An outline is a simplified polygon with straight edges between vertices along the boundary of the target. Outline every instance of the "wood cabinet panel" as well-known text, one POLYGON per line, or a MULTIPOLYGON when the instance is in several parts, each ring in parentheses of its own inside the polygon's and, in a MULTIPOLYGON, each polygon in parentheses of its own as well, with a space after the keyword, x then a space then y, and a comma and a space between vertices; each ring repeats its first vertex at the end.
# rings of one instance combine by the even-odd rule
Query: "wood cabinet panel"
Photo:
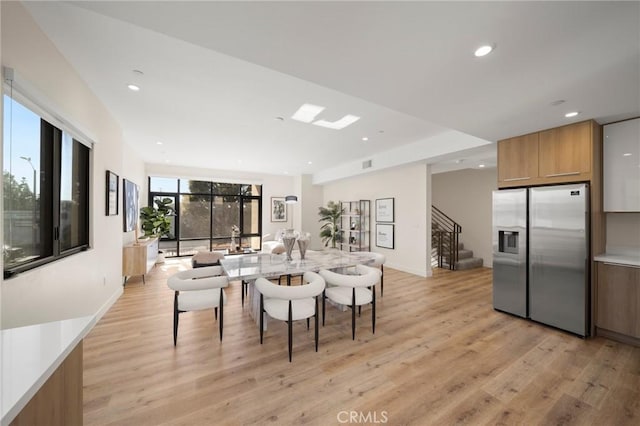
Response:
POLYGON ((81 341, 72 351, 10 424, 11 426, 28 425, 74 426, 83 424, 83 345, 81 341))
POLYGON ((138 244, 132 244, 128 245, 123 248, 123 276, 143 275, 147 274, 156 262, 158 254, 158 238, 153 238, 146 241, 142 241, 138 244))
POLYGON ((577 178, 581 180, 589 180, 592 169, 592 121, 587 121, 560 127, 539 132, 539 173, 542 178, 558 178, 562 180, 577 178))
POLYGON ((539 157, 538 141, 539 137, 537 133, 521 136, 499 141, 498 144, 498 182, 511 182, 519 184, 526 184, 538 177, 538 155, 539 157))
POLYGON ((599 262, 597 266, 597 311, 596 326, 625 335, 640 338, 640 316, 639 312, 640 306, 640 268, 628 266, 622 266, 599 262))

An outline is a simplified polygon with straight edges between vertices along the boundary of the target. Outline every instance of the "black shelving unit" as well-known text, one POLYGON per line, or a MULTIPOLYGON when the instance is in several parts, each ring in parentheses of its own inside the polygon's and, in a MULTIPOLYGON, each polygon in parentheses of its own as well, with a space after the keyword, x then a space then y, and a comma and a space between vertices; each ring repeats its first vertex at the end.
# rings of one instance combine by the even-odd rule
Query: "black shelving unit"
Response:
POLYGON ((370 200, 358 200, 354 201, 341 201, 340 204, 344 212, 341 218, 341 229, 342 233, 341 246, 341 250, 348 251, 370 251, 370 200))

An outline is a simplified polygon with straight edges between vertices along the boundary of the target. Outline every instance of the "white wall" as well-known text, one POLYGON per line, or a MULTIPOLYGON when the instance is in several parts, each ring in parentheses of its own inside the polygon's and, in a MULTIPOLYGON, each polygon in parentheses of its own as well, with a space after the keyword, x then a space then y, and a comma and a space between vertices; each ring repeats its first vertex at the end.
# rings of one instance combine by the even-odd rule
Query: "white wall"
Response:
POLYGON ((335 181, 324 185, 323 193, 324 205, 329 201, 343 201, 364 199, 371 201, 371 250, 386 255, 386 266, 422 276, 430 276, 430 267, 428 263, 427 254, 428 245, 426 224, 427 214, 427 164, 417 163, 387 169, 376 172, 335 181), (395 198, 395 250, 375 247, 375 216, 374 207, 377 198, 395 198))
POLYGON ((296 223, 302 224, 295 229, 305 232, 311 233, 311 238, 309 248, 313 250, 320 250, 324 246, 319 236, 321 224, 319 223, 318 208, 324 205, 323 198, 323 187, 312 183, 312 175, 302 175, 296 179, 299 185, 299 203, 292 206, 297 215, 296 223))
POLYGON ((86 131, 96 142, 92 153, 91 200, 90 212, 91 246, 89 250, 32 270, 1 282, 1 327, 8 328, 86 315, 101 315, 123 291, 121 271, 123 237, 122 228, 122 207, 118 216, 105 216, 105 173, 108 168, 122 177, 132 173, 134 180, 140 180, 141 161, 124 145, 121 128, 55 47, 40 30, 19 2, 1 2, 1 19, 2 65, 13 68, 18 76, 38 91, 44 104, 56 106, 55 113, 78 128, 86 131))
POLYGON ((475 257, 482 257, 484 267, 492 267, 492 191, 497 189, 497 173, 496 168, 482 170, 478 169, 467 169, 436 174, 432 175, 432 203, 455 221, 462 225, 462 233, 460 239, 464 244, 466 249, 473 250, 475 257))

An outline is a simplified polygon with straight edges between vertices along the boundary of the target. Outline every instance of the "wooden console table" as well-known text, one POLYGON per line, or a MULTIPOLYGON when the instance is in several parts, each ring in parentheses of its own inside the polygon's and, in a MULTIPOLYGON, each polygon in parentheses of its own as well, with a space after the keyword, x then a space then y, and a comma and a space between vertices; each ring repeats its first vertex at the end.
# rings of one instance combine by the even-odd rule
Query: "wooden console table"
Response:
POLYGON ((125 277, 125 283, 128 276, 141 275, 145 284, 145 276, 153 267, 157 261, 158 253, 158 238, 151 238, 146 240, 142 240, 138 243, 129 244, 123 247, 122 275, 125 277))

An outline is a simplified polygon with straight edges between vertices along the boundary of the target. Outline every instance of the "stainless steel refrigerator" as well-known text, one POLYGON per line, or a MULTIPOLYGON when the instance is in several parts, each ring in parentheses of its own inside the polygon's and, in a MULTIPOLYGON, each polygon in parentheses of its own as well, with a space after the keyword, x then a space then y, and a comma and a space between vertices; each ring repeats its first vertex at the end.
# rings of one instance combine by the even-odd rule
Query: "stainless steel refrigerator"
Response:
POLYGON ((522 189, 494 191, 494 308, 559 328, 583 336, 588 335, 590 306, 589 293, 589 188, 587 184, 572 184, 522 189))

